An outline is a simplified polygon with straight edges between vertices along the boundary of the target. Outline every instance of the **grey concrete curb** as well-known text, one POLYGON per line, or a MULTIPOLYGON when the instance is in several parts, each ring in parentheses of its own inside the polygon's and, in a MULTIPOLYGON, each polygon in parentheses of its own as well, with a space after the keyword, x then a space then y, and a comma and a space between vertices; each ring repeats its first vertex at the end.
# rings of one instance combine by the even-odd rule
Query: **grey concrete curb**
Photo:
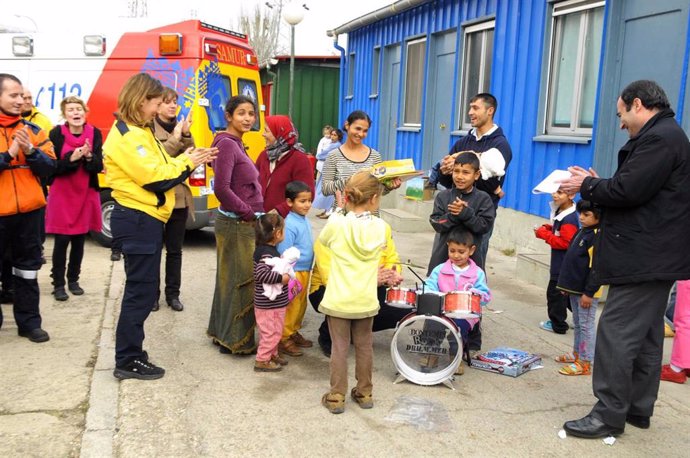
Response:
POLYGON ((98 345, 97 357, 90 388, 89 407, 86 416, 85 429, 82 438, 80 457, 85 458, 108 458, 114 456, 113 439, 117 429, 117 423, 119 388, 119 382, 113 377, 112 372, 114 368, 114 353, 115 311, 117 302, 121 296, 122 289, 124 284, 124 270, 119 262, 115 262, 111 274, 109 289, 106 297, 100 337, 98 345))

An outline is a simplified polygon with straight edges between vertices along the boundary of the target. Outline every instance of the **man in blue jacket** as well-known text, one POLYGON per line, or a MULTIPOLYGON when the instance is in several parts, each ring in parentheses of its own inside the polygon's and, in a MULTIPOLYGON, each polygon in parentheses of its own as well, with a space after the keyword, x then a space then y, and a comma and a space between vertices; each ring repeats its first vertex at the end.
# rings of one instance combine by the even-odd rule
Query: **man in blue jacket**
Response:
MULTIPOLYGON (((502 128, 495 124, 493 120, 497 107, 497 99, 490 93, 481 93, 474 96, 470 101, 468 113, 472 127, 468 134, 457 141, 450 150, 449 154, 433 167, 430 176, 429 185, 433 187, 438 183, 447 188, 453 188, 452 173, 455 157, 461 151, 473 151, 477 153, 483 153, 493 148, 497 149, 504 158, 506 172, 512 157, 512 150, 503 132, 502 128)), ((476 188, 489 194, 496 210, 499 201, 504 195, 502 187, 506 175, 484 179, 480 178, 476 183, 476 188)), ((483 236, 481 245, 478 247, 481 259, 485 260, 493 227, 493 222, 487 233, 483 236)))
POLYGON ((593 391, 598 401, 587 417, 564 423, 565 432, 578 437, 593 438, 622 434, 627 423, 642 429, 648 429, 659 387, 664 333, 664 313, 670 288, 675 280, 690 279, 690 240, 687 236, 687 229, 690 225, 690 141, 675 119, 667 97, 662 88, 654 81, 640 80, 629 84, 622 92, 617 102, 617 112, 621 129, 627 129, 631 139, 619 150, 617 170, 610 179, 599 178, 593 170, 571 167, 572 177, 562 183, 561 189, 568 193, 580 192, 583 198, 599 205, 602 209, 599 238, 593 261, 593 269, 600 283, 610 285, 607 301, 599 322, 594 363, 593 391))

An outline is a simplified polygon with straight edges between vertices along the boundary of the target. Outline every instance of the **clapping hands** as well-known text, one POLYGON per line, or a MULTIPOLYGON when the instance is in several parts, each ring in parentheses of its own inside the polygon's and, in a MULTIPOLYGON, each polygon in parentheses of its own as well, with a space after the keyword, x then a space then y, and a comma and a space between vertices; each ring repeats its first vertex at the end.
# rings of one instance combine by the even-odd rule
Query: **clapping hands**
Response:
POLYGON ((456 199, 447 206, 449 213, 456 216, 460 214, 468 205, 466 201, 464 201, 458 197, 456 197, 456 199))
POLYGON ((377 284, 380 286, 384 285, 387 286, 396 286, 400 284, 403 279, 401 275, 394 269, 388 269, 381 265, 378 270, 377 277, 377 284))
POLYGON ((189 137, 190 135, 190 129, 192 122, 192 111, 189 111, 186 117, 177 123, 173 131, 173 136, 178 140, 180 140, 182 136, 189 137))
POLYGON ((13 159, 16 158, 20 150, 24 152, 25 154, 29 154, 32 147, 29 135, 26 127, 17 130, 14 135, 12 144, 9 148, 8 151, 10 155, 13 159))
POLYGON ((88 161, 92 160, 93 155, 90 143, 88 139, 86 139, 84 145, 75 149, 72 153, 70 157, 70 162, 75 162, 80 160, 83 158, 88 161))
POLYGON ((195 168, 200 165, 209 163, 216 159, 218 152, 218 148, 213 147, 211 148, 194 148, 190 147, 184 152, 189 156, 193 163, 195 168))

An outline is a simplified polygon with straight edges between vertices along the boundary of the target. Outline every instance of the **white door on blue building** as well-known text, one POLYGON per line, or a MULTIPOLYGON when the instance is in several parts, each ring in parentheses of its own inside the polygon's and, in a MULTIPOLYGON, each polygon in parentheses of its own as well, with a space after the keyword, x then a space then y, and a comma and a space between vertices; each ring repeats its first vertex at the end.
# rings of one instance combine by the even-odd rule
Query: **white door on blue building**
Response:
POLYGON ((381 126, 379 130, 379 152, 381 153, 383 160, 390 160, 395 159, 396 138, 398 125, 398 117, 400 86, 400 80, 401 46, 397 44, 384 47, 383 73, 383 77, 381 89, 381 109, 380 118, 381 126))
POLYGON ((600 114, 597 127, 597 136, 595 154, 595 167, 602 176, 610 176, 617 168, 617 152, 628 139, 628 133, 619 129, 619 122, 616 115, 616 102, 621 90, 632 81, 643 79, 655 80, 661 85, 667 94, 673 109, 677 112, 683 80, 684 59, 688 37, 688 20, 690 9, 689 0, 665 0, 661 2, 655 2, 644 0, 627 0, 613 3, 608 26, 609 38, 601 80, 602 88, 599 100, 600 114))
POLYGON ((453 129, 452 121, 453 104, 452 89, 454 85, 456 53, 456 32, 449 32, 432 36, 431 49, 429 60, 429 75, 426 88, 427 93, 426 112, 425 122, 423 126, 424 149, 422 161, 422 166, 427 170, 449 152, 450 134, 453 129))

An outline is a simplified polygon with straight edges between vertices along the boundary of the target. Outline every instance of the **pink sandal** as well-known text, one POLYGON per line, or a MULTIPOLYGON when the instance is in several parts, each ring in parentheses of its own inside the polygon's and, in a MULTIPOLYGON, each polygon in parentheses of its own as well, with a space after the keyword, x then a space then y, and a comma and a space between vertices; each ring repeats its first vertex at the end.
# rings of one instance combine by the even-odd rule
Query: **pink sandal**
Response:
POLYGON ((567 364, 576 362, 579 358, 579 356, 577 352, 570 352, 561 355, 553 359, 557 362, 567 364))

